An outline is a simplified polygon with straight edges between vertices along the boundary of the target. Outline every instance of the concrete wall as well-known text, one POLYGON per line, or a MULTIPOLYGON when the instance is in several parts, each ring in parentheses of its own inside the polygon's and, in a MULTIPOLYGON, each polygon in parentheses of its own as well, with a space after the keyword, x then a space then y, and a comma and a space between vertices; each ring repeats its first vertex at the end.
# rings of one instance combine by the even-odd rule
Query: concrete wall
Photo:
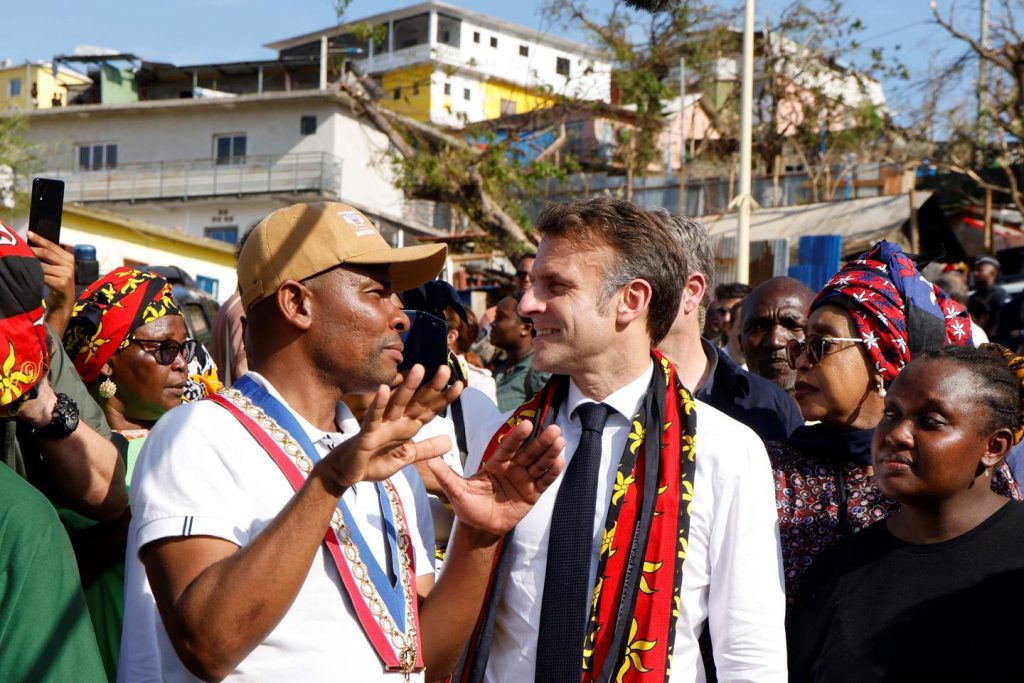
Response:
POLYGON ((333 118, 337 112, 337 105, 312 102, 274 102, 265 107, 237 107, 229 99, 217 106, 146 109, 142 106, 105 111, 102 107, 73 108, 60 116, 31 116, 28 138, 49 148, 45 161, 48 168, 75 170, 75 144, 105 142, 118 144, 118 165, 166 161, 179 161, 214 158, 214 137, 221 134, 247 134, 247 156, 279 155, 297 152, 324 152, 334 154, 333 118), (300 134, 300 116, 310 114, 318 116, 318 130, 308 137, 300 134))
MULTIPOLYGON (((77 144, 118 144, 118 170, 127 171, 131 164, 213 159, 216 134, 246 134, 248 157, 312 152, 332 155, 341 160, 340 186, 334 191, 342 199, 397 220, 403 215, 404 197, 392 182, 392 171, 382 159, 388 145, 385 135, 350 115, 347 109, 330 95, 307 98, 251 98, 245 104, 228 98, 213 105, 196 102, 165 108, 140 105, 110 109, 91 107, 29 116, 28 140, 42 145, 46 152, 45 169, 75 174, 77 144), (301 135, 300 120, 303 115, 316 115, 318 128, 312 135, 301 135)), ((290 195, 237 198, 233 195, 202 204, 174 199, 152 203, 143 217, 156 223, 185 229, 194 234, 201 234, 213 207, 234 209, 240 202, 253 206, 239 214, 254 219, 293 200, 290 195)), ((124 203, 124 212, 134 215, 139 209, 124 203)), ((239 223, 240 230, 249 223, 239 223)))
POLYGON ((218 283, 218 300, 222 302, 233 293, 237 286, 234 257, 231 253, 211 248, 200 243, 190 243, 140 231, 109 221, 65 211, 61 234, 61 243, 73 245, 85 244, 95 246, 101 275, 128 262, 152 265, 173 265, 181 267, 193 277, 202 276, 216 279, 218 283))

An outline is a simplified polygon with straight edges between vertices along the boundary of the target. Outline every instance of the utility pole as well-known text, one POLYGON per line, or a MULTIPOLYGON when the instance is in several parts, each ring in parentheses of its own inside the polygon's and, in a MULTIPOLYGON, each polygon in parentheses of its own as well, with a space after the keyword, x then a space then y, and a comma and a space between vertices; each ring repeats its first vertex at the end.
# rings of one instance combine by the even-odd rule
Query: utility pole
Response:
MULTIPOLYGON (((982 166, 984 157, 983 148, 988 144, 988 112, 986 104, 986 99, 988 87, 988 73, 989 69, 988 60, 983 56, 979 56, 979 68, 977 86, 977 104, 976 127, 977 144, 976 165, 982 166)), ((980 45, 984 48, 989 48, 989 0, 981 0, 980 11, 980 45)))
POLYGON ((678 178, 678 188, 677 213, 681 215, 686 215, 686 192, 685 188, 686 182, 686 139, 685 116, 686 78, 685 56, 680 56, 680 147, 678 178))
POLYGON ((739 193, 733 201, 738 205, 737 250, 737 266, 736 281, 745 284, 749 283, 749 251, 751 211, 753 201, 751 177, 752 151, 752 126, 753 110, 754 26, 755 0, 745 0, 743 39, 741 103, 740 164, 740 184, 739 193))

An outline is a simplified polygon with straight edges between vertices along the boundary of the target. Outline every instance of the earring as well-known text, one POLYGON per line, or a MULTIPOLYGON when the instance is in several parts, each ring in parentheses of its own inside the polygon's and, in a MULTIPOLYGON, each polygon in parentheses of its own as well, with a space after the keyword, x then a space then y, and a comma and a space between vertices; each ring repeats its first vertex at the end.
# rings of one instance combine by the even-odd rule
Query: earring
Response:
POLYGON ((108 400, 116 394, 117 386, 110 378, 105 378, 100 384, 98 388, 98 393, 101 398, 108 400))
POLYGON ((881 376, 876 376, 877 388, 877 394, 882 398, 886 398, 887 392, 884 386, 881 376))
POLYGON ((986 479, 990 479, 992 475, 991 468, 987 467, 986 467, 984 471, 984 475, 986 479))

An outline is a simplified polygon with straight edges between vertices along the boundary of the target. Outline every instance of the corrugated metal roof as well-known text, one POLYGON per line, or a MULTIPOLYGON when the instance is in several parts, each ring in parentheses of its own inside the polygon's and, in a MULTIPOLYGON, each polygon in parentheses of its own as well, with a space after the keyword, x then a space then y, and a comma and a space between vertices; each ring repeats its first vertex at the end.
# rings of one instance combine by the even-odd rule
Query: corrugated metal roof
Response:
MULTIPOLYGON (((757 209, 751 215, 750 241, 789 238, 794 246, 801 235, 840 235, 843 239, 843 254, 868 247, 879 239, 887 238, 904 243, 902 233, 896 234, 910 216, 909 195, 874 197, 790 207, 757 209)), ((738 222, 737 213, 717 216, 706 216, 702 219, 714 239, 720 236, 735 235, 738 222)), ((932 194, 925 191, 915 193, 915 202, 918 209, 932 194)))

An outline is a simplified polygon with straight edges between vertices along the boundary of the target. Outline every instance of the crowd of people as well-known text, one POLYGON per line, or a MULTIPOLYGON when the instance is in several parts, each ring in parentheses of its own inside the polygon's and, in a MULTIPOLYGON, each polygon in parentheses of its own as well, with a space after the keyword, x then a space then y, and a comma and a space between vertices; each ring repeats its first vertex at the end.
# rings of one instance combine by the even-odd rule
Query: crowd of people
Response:
POLYGON ((1020 605, 1014 589, 1024 570, 1024 508, 1017 483, 1024 435, 1024 363, 1005 322, 1016 304, 995 284, 999 261, 979 258, 970 295, 965 267, 952 263, 932 282, 898 245, 884 241, 847 263, 817 293, 791 277, 717 286, 709 232, 694 219, 607 197, 549 205, 537 219, 538 249, 518 257, 514 281, 479 318, 439 275, 447 255, 443 244, 392 248, 362 213, 340 202, 298 204, 274 211, 255 225, 238 246, 238 290, 219 311, 209 349, 193 339, 168 281, 142 268, 117 267, 75 296, 73 264, 59 245, 0 226, 0 417, 5 435, 0 487, 0 678, 13 681, 390 680, 479 682, 928 681, 1015 681, 1011 628, 997 626, 1020 605))

